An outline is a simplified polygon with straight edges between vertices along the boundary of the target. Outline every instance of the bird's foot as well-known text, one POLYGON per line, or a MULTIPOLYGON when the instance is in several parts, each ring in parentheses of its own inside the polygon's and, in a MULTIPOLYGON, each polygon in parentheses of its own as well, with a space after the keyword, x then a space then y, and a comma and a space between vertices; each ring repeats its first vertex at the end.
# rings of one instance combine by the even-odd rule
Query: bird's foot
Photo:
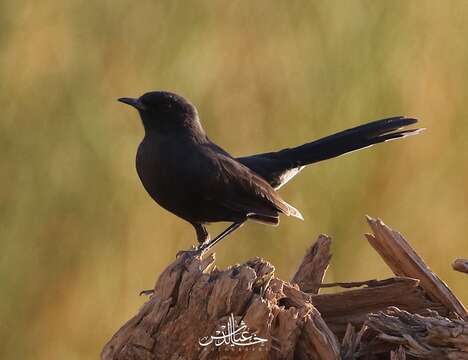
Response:
POLYGON ((181 250, 177 252, 176 257, 177 258, 184 256, 188 258, 193 257, 200 255, 201 255, 202 252, 200 251, 195 247, 189 250, 181 250))
POLYGON ((149 297, 153 296, 155 292, 154 289, 147 289, 149 290, 144 290, 140 291, 139 296, 146 295, 144 296, 149 296, 149 297))
POLYGON ((177 251, 176 258, 177 258, 181 256, 192 257, 199 256, 203 254, 204 252, 208 250, 206 246, 209 242, 209 239, 208 241, 201 243, 200 244, 196 246, 192 246, 192 248, 188 250, 182 250, 178 252, 177 251))

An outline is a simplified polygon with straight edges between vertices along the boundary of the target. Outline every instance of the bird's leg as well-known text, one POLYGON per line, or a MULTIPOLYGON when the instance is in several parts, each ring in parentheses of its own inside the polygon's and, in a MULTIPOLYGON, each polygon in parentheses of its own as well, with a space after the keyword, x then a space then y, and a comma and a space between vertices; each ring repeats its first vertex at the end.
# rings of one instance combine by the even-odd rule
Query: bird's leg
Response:
MULTIPOLYGON (((183 250, 178 252, 176 256, 177 258, 181 255, 186 254, 189 256, 194 256, 202 254, 210 249, 219 242, 233 232, 239 228, 244 224, 246 220, 241 221, 233 223, 226 229, 217 236, 212 240, 209 240, 209 235, 205 228, 204 230, 208 236, 208 240, 200 243, 195 249, 191 250, 183 250)), ((197 229, 198 226, 193 225, 197 231, 197 237, 199 233, 197 229)), ((202 225, 199 226, 204 228, 202 225)), ((200 238, 199 239, 200 242, 200 238)))
POLYGON ((197 237, 198 242, 201 244, 209 241, 210 240, 210 236, 207 230, 204 225, 196 223, 194 223, 192 224, 195 229, 197 237))
POLYGON ((197 253, 202 253, 206 251, 207 251, 214 246, 223 239, 233 232, 239 228, 244 224, 246 220, 244 220, 240 222, 236 222, 232 224, 226 229, 213 239, 213 240, 202 243, 196 248, 197 253))
MULTIPOLYGON (((178 252, 176 256, 177 257, 182 254, 187 253, 191 255, 195 255, 199 253, 197 248, 202 245, 202 244, 207 243, 210 241, 210 236, 207 230, 204 225, 197 223, 191 223, 196 231, 197 239, 199 243, 198 247, 197 246, 194 250, 180 251, 178 252)), ((151 296, 154 294, 154 290, 150 289, 148 290, 144 290, 140 292, 140 295, 151 296)))

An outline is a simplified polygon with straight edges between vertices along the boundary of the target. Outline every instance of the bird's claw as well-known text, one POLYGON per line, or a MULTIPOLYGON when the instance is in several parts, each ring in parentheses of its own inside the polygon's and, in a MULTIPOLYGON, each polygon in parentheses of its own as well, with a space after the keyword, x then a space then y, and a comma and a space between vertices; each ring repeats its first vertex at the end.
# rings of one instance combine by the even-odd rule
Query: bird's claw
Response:
POLYGON ((181 257, 179 256, 193 257, 201 254, 201 251, 200 251, 195 248, 194 249, 188 250, 181 250, 177 252, 176 257, 177 258, 181 257))
POLYGON ((199 256, 201 255, 207 250, 204 245, 206 244, 204 243, 202 243, 196 246, 192 246, 192 248, 188 250, 181 250, 177 252, 176 257, 177 258, 181 256, 185 256, 190 257, 199 256))

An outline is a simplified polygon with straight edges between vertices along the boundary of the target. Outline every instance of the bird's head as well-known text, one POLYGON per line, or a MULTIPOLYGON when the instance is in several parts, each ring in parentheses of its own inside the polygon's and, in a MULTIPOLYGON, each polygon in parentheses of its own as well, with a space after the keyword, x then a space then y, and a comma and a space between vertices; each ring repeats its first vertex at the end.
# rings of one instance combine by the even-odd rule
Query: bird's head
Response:
POLYGON ((170 133, 185 134, 205 134, 199 120, 196 108, 187 100, 181 96, 170 92, 160 91, 154 91, 148 92, 138 98, 119 98, 118 101, 129 105, 137 109, 142 120, 146 133, 151 133, 166 134, 170 133))

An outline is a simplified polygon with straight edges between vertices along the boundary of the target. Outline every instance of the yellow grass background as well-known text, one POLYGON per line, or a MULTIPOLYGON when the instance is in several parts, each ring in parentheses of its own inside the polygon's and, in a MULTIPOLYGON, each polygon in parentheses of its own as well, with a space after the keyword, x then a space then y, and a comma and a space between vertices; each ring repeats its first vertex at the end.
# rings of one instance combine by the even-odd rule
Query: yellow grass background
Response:
MULTIPOLYGON (((95 359, 106 340, 145 302, 137 293, 152 286, 157 274, 174 258, 176 251, 190 246, 196 240, 191 227, 152 203, 140 184, 134 168, 135 151, 143 132, 135 111, 115 101, 120 96, 138 96, 148 90, 165 89, 182 94, 196 104, 209 137, 237 156, 296 145, 367 121, 395 115, 417 116, 427 131, 421 136, 386 144, 310 167, 280 191, 284 198, 303 212, 306 221, 283 218, 279 228, 250 223, 216 248, 219 267, 261 256, 274 263, 280 276, 288 279, 313 239, 322 232, 333 236, 333 258, 327 282, 389 277, 391 273, 361 235, 368 230, 363 215, 377 216, 404 234, 432 268, 468 304, 468 278, 451 270, 450 263, 456 256, 468 256, 468 166, 466 160, 468 148, 468 2, 464 1, 155 1, 7 1, 0 3, 0 148, 1 152, 0 197, 0 359, 95 359)), ((215 224, 210 230, 215 233, 223 228, 215 224)))

